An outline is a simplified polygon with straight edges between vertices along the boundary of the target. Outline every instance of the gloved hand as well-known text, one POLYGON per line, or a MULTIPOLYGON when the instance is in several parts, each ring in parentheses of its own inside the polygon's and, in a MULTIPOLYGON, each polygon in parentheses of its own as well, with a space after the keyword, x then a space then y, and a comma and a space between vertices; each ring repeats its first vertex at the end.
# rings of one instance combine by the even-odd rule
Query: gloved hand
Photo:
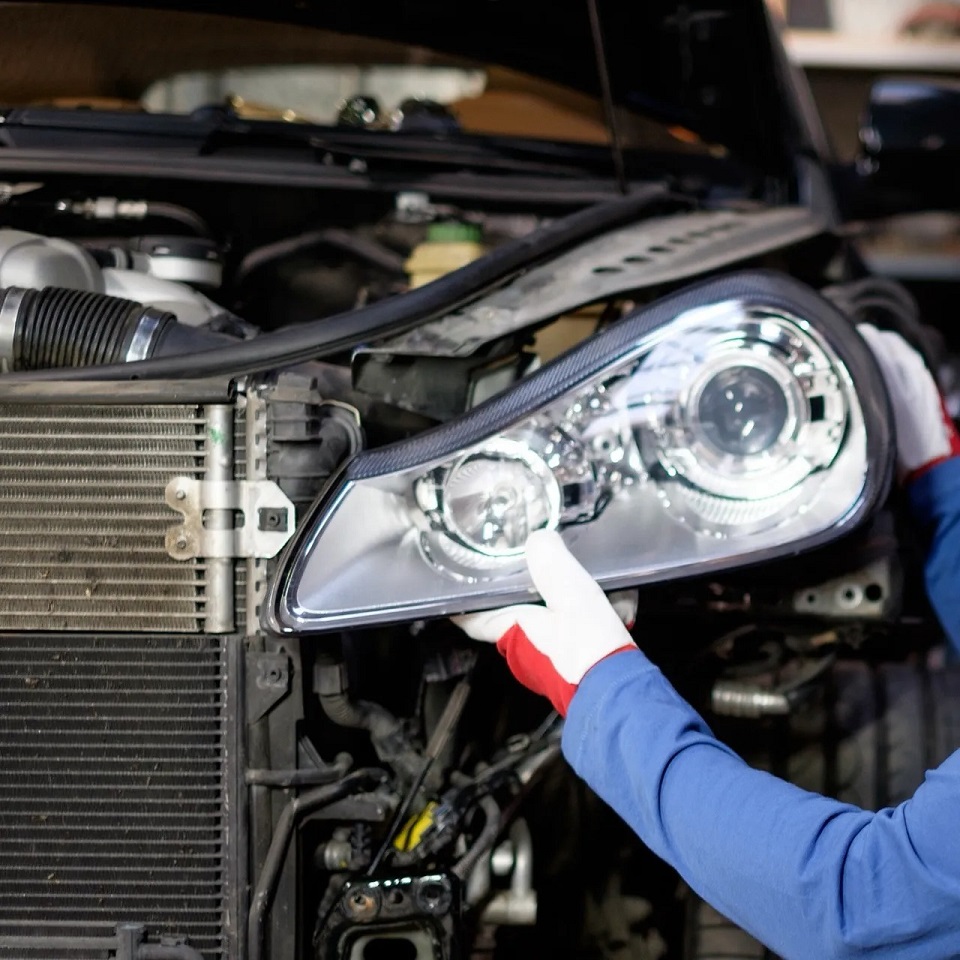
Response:
POLYGON ((908 483, 942 460, 960 455, 960 438, 944 406, 942 397, 932 376, 919 353, 911 347, 896 333, 879 330, 870 324, 860 324, 857 328, 874 354, 888 389, 895 420, 898 462, 901 479, 908 483))
POLYGON ((537 531, 530 536, 526 545, 526 559, 533 583, 545 602, 545 606, 529 604, 452 618, 473 639, 495 642, 515 677, 528 688, 548 698, 558 712, 564 715, 580 681, 595 664, 612 654, 637 647, 617 613, 598 585, 569 552, 559 534, 554 531, 537 531))

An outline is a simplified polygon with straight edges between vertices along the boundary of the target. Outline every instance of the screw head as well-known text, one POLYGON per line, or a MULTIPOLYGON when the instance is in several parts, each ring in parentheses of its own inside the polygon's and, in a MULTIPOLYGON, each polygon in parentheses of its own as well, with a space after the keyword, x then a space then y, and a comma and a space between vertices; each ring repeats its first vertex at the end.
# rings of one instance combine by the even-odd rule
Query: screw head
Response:
POLYGON ((379 906, 376 896, 368 888, 360 887, 346 892, 343 898, 343 907, 346 914, 351 918, 357 920, 371 919, 377 914, 379 906))

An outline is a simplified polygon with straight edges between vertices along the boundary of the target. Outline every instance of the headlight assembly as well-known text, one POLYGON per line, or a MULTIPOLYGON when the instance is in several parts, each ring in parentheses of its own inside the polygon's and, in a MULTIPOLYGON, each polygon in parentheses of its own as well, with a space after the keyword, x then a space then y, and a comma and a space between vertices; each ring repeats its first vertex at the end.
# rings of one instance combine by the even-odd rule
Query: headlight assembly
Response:
POLYGON ((459 419, 404 443, 360 454, 321 499, 285 555, 265 611, 266 624, 275 631, 312 631, 456 613, 530 598, 522 551, 528 534, 540 528, 559 528, 582 563, 608 589, 745 565, 811 548, 847 532, 874 508, 889 484, 893 447, 885 392, 869 351, 847 321, 813 291, 788 277, 753 272, 701 283, 633 314, 459 419))

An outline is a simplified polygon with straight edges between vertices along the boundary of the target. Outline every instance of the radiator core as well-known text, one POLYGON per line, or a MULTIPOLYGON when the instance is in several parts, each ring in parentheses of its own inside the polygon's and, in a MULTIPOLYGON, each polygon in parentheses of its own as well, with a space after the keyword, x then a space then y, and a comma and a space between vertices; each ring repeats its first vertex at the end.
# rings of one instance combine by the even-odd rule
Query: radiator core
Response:
POLYGON ((0 630, 104 630, 130 632, 203 632, 207 599, 207 586, 203 561, 175 561, 165 552, 164 533, 179 517, 164 503, 164 489, 172 476, 203 478, 205 425, 202 405, 148 405, 4 404, 0 404, 0 602, 0 630))
POLYGON ((153 935, 183 935, 209 959, 225 956, 223 938, 227 868, 223 813, 228 773, 225 764, 226 639, 217 637, 71 635, 11 635, 0 640, 0 957, 83 957, 76 951, 36 953, 2 948, 5 936, 44 938, 110 936, 119 922, 142 922, 153 935))

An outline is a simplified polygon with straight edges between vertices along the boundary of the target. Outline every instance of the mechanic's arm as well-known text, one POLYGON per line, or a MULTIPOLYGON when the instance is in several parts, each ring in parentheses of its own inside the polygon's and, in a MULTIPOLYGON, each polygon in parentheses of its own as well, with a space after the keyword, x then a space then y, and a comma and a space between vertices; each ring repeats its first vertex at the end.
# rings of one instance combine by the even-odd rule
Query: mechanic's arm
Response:
POLYGON ((805 791, 747 766, 712 735, 700 717, 676 694, 657 669, 638 651, 616 655, 591 669, 573 699, 563 737, 564 754, 579 775, 624 818, 651 849, 676 868, 689 885, 717 909, 788 960, 856 958, 912 960, 954 957, 960 946, 960 752, 929 775, 913 798, 895 809, 873 814, 805 791))
MULTIPOLYGON (((894 809, 871 813, 805 791, 748 766, 720 742, 635 645, 595 583, 575 561, 557 534, 542 532, 530 538, 527 563, 546 606, 524 606, 459 618, 460 626, 477 639, 496 640, 516 677, 568 714, 562 749, 574 768, 705 900, 789 960, 820 958, 949 958, 960 954, 960 752, 929 774, 913 798, 894 809)), ((960 443, 942 408, 938 391, 921 359, 898 337, 861 326, 887 381, 897 423, 899 469, 918 517, 932 526, 933 544, 926 570, 931 599, 954 643, 960 643, 960 529, 960 443)))
POLYGON ((874 814, 806 792, 748 766, 711 734, 703 721, 638 649, 599 588, 567 550, 558 533, 534 533, 527 545, 528 567, 546 606, 521 606, 458 618, 457 622, 476 639, 496 640, 514 675, 532 689, 547 696, 567 718, 562 749, 573 767, 627 822, 653 851, 675 867, 690 886, 720 911, 789 960, 856 958, 912 960, 957 956, 960 943, 960 753, 935 771, 912 799, 896 809, 874 814))
POLYGON ((898 472, 907 492, 912 511, 930 541, 924 569, 928 596, 955 651, 960 652, 960 455, 960 439, 946 410, 936 385, 919 354, 895 333, 881 331, 863 323, 858 329, 872 350, 887 384, 896 426, 898 472))
POLYGON ((927 594, 954 651, 960 653, 960 458, 954 457, 935 466, 912 482, 907 489, 913 513, 929 535, 929 545, 924 570, 927 594))

